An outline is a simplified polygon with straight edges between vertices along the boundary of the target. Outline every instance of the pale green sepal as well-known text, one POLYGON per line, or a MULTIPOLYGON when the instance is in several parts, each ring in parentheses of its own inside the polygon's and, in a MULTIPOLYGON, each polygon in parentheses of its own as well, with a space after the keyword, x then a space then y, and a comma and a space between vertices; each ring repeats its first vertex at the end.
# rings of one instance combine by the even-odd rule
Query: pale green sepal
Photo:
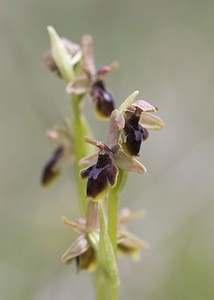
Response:
POLYGON ((55 30, 52 26, 48 26, 47 29, 49 34, 51 45, 51 49, 53 58, 60 72, 60 73, 67 83, 74 79, 74 73, 73 68, 72 59, 66 48, 55 30))
POLYGON ((82 234, 76 239, 66 252, 62 255, 61 259, 63 263, 72 260, 74 258, 79 256, 85 252, 86 252, 89 247, 89 245, 88 241, 85 237, 84 234, 82 234))
POLYGON ((162 119, 155 115, 150 113, 144 112, 141 115, 139 122, 140 125, 145 128, 149 130, 160 130, 164 128, 164 124, 162 120, 162 119))
POLYGON ((121 113, 131 105, 132 105, 135 100, 136 96, 139 94, 139 91, 134 91, 133 93, 126 98, 126 100, 124 100, 124 102, 120 105, 119 110, 121 113))

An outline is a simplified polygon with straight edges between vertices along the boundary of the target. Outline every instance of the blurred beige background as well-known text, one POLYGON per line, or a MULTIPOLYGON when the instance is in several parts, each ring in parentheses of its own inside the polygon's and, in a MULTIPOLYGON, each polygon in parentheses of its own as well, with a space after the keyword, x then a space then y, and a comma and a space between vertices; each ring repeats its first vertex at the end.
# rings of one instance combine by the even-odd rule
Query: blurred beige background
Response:
MULTIPOLYGON (((214 1, 172 1, 168 0, 102 1, 65 0, 59 1, 0 0, 0 135, 1 139, 0 172, 0 194, 1 207, 0 214, 0 300, 47 300, 94 299, 90 275, 83 272, 77 275, 74 265, 68 267, 60 263, 60 256, 76 236, 60 222, 60 216, 65 215, 74 220, 79 217, 72 171, 65 170, 59 180, 48 189, 41 189, 39 181, 42 166, 55 147, 46 139, 44 132, 54 124, 61 124, 64 116, 69 114, 69 106, 64 91, 64 83, 48 72, 41 62, 42 53, 50 46, 45 26, 53 25, 60 34, 78 43, 82 34, 89 33, 94 36, 97 67, 116 59, 120 61, 121 68, 107 78, 108 85, 114 93, 118 105, 134 90, 138 89, 142 98, 160 107, 159 115, 165 122, 165 129, 161 132, 151 132, 150 139, 142 146, 142 159, 148 170, 147 176, 131 175, 122 196, 121 205, 135 209, 144 208, 147 212, 145 218, 129 224, 131 230, 151 243, 151 249, 142 255, 140 263, 134 263, 128 258, 120 260, 121 286, 121 299, 150 300, 214 300, 214 182, 213 178, 214 160, 214 57, 214 1)), ((105 139, 106 123, 99 126, 87 104, 86 113, 98 139, 105 139)))

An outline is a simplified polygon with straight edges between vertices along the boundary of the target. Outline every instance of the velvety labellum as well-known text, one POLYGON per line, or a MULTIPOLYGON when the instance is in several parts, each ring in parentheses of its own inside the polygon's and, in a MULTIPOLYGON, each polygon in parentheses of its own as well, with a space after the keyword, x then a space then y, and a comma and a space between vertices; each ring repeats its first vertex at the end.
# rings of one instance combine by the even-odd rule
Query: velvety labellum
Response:
POLYGON ((104 118, 106 118, 110 117, 111 113, 114 109, 114 101, 113 97, 105 88, 104 82, 100 80, 98 81, 96 81, 93 85, 90 92, 90 95, 95 106, 96 113, 100 116, 104 118))
POLYGON ((139 117, 133 114, 126 120, 124 130, 125 137, 125 141, 123 144, 124 149, 131 155, 136 156, 139 154, 141 146, 142 141, 147 139, 149 134, 148 135, 148 131, 139 124, 139 117))
POLYGON ((117 174, 117 167, 113 164, 109 154, 105 153, 106 154, 99 154, 97 163, 93 165, 88 168, 81 171, 81 174, 82 178, 88 177, 87 187, 87 191, 86 192, 88 197, 91 197, 97 200, 101 199, 104 194, 108 191, 109 185, 113 186, 115 183, 116 178, 117 174))

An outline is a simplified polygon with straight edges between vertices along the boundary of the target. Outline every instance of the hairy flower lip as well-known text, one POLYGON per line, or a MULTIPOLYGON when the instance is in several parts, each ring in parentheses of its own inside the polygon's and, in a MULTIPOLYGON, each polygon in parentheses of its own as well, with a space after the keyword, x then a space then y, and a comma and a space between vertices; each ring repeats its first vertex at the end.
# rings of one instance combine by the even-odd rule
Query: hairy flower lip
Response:
POLYGON ((91 198, 95 200, 101 200, 103 197, 108 191, 110 187, 114 187, 116 183, 116 181, 118 174, 118 168, 115 166, 109 153, 106 149, 102 148, 102 150, 98 154, 98 158, 96 163, 80 171, 80 175, 83 179, 87 177, 88 178, 86 192, 87 197, 91 198))
POLYGON ((99 148, 99 150, 97 153, 87 156, 80 160, 79 165, 90 165, 80 171, 80 175, 83 179, 88 177, 86 193, 87 197, 91 197, 98 200, 102 199, 103 196, 108 193, 110 187, 114 187, 116 183, 118 172, 118 168, 127 171, 135 172, 143 175, 146 171, 146 167, 133 157, 126 155, 122 150, 119 144, 114 145, 110 147, 103 142, 94 140, 88 137, 84 137, 85 141, 99 148), (99 166, 103 159, 105 159, 105 163, 104 163, 102 168, 99 166))

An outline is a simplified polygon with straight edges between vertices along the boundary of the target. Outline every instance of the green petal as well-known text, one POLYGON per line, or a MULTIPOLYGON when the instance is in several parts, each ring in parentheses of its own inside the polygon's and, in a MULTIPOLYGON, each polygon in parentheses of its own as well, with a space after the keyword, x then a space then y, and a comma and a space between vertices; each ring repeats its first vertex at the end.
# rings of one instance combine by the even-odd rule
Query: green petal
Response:
POLYGON ((139 91, 135 91, 130 95, 128 96, 124 102, 120 105, 119 110, 121 113, 131 105, 132 105, 136 97, 139 93, 139 91))

